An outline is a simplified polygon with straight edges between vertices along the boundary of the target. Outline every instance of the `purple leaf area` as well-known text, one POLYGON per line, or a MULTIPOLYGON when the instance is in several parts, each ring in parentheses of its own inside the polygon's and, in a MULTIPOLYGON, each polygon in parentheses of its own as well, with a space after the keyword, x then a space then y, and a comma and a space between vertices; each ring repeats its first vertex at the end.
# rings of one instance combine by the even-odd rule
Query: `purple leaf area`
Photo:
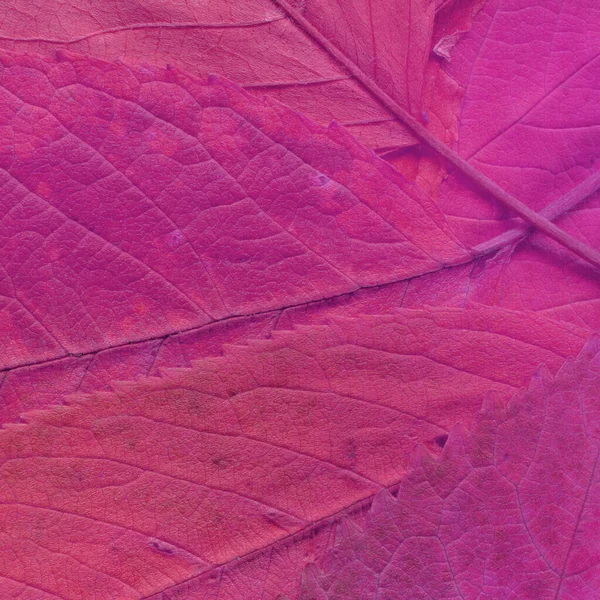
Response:
POLYGON ((600 373, 600 345, 597 339, 589 343, 575 360, 567 360, 554 379, 545 370, 535 376, 527 390, 517 394, 505 409, 490 397, 469 432, 458 426, 450 434, 441 456, 437 460, 421 450, 395 495, 383 490, 375 499, 362 525, 349 519, 339 531, 333 548, 305 570, 301 600, 352 599, 457 599, 596 600, 600 583, 599 504, 600 494, 600 413, 598 403, 598 384, 600 373))
MULTIPOLYGON (((489 0, 475 19, 472 30, 453 48, 447 71, 464 90, 459 120, 457 149, 460 155, 515 196, 536 210, 540 210, 597 170, 600 127, 597 108, 600 103, 600 8, 594 0, 576 0, 529 3, 518 0, 489 0)), ((440 194, 440 206, 461 239, 473 246, 515 225, 511 214, 475 188, 463 177, 454 175, 443 183, 440 194)), ((583 231, 573 228, 572 233, 588 238, 591 228, 584 226, 583 231)), ((589 215, 581 218, 589 222, 589 215)))
POLYGON ((0 14, 0 600, 596 600, 600 595, 600 490, 598 486, 600 342, 592 336, 600 326, 599 64, 600 12, 592 0, 527 2, 523 0, 304 0, 122 1, 11 0, 0 14))
MULTIPOLYGON (((129 63, 165 66, 171 64, 203 77, 214 73, 226 76, 258 94, 267 93, 325 125, 333 119, 344 124, 365 146, 385 150, 415 145, 415 139, 382 104, 365 90, 314 40, 306 36, 292 19, 271 0, 215 0, 203 2, 140 0, 134 3, 111 0, 90 3, 47 0, 34 10, 30 0, 15 0, 0 8, 0 46, 11 51, 43 53, 52 56, 58 48, 112 61, 126 58, 129 63)), ((319 30, 331 38, 401 104, 418 115, 422 109, 422 97, 427 86, 425 67, 429 61, 431 47, 442 37, 448 37, 468 29, 472 13, 478 3, 461 1, 462 11, 438 6, 429 0, 391 1, 376 4, 361 0, 348 7, 320 0, 294 2, 319 30)), ((456 104, 446 111, 439 105, 438 115, 447 112, 445 119, 455 129, 456 104)))
POLYGON ((82 353, 183 330, 235 314, 246 314, 313 300, 416 275, 469 259, 465 250, 456 242, 432 201, 337 127, 325 130, 279 104, 253 98, 223 80, 206 85, 173 70, 139 69, 61 55, 58 61, 2 56, 1 88, 3 145, 0 149, 0 172, 4 213, 0 259, 4 300, 0 316, 1 335, 8 341, 0 355, 4 368, 82 353))
POLYGON ((481 310, 441 309, 424 311, 404 310, 399 315, 333 319, 328 326, 311 325, 274 333, 271 340, 252 340, 245 346, 225 346, 225 356, 195 361, 190 369, 164 369, 161 377, 114 385, 114 391, 65 397, 69 405, 26 413, 26 424, 8 424, 0 434, 0 497, 0 552, 15 558, 0 563, 0 577, 14 582, 0 588, 7 595, 17 581, 19 593, 41 590, 51 598, 73 600, 97 594, 100 598, 141 598, 189 579, 202 594, 216 577, 248 577, 248 569, 260 569, 271 589, 297 589, 304 565, 330 544, 338 513, 401 481, 414 447, 419 442, 438 452, 456 421, 469 423, 490 387, 506 400, 529 378, 542 359, 554 372, 585 343, 579 331, 532 315, 481 310), (289 580, 264 565, 284 561, 289 580), (238 557, 246 557, 247 565, 238 566, 238 557))
MULTIPOLYGON (((571 257, 557 245, 535 234, 529 241, 516 249, 512 247, 485 263, 485 267, 472 270, 459 268, 453 271, 453 277, 458 279, 455 285, 463 287, 465 297, 471 301, 494 305, 516 310, 533 310, 547 317, 573 323, 597 332, 600 325, 600 281, 596 272, 571 257)), ((561 220, 561 225, 586 238, 590 244, 598 247, 600 243, 598 229, 594 224, 598 216, 598 199, 594 199, 585 207, 561 220)), ((429 288, 433 280, 429 280, 429 288)))

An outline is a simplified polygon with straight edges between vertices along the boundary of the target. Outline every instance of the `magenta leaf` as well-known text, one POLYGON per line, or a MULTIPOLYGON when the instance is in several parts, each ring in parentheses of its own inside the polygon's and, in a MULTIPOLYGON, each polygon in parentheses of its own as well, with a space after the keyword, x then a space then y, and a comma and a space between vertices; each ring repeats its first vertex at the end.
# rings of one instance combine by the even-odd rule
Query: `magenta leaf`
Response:
POLYGON ((600 489, 600 414, 598 404, 598 378, 600 374, 600 345, 596 339, 587 345, 576 360, 568 360, 554 378, 543 371, 534 377, 528 390, 517 394, 506 408, 490 399, 469 432, 459 427, 452 431, 439 459, 420 452, 410 473, 403 479, 395 496, 384 490, 376 497, 362 527, 348 520, 332 549, 305 570, 302 600, 317 599, 457 599, 596 600, 600 583, 599 507, 600 489))
MULTIPOLYGON (((464 90, 459 122, 457 149, 463 157, 509 192, 538 211, 596 171, 598 166, 597 148, 600 141, 597 106, 600 101, 598 82, 600 63, 600 12, 597 4, 592 0, 532 4, 516 0, 489 0, 478 14, 472 28, 453 49, 447 70, 464 90)), ((514 225, 505 209, 482 195, 461 176, 452 176, 444 183, 440 195, 440 205, 461 238, 469 244, 477 244, 514 225)))
MULTIPOLYGON (((238 557, 263 549, 269 554, 280 552, 279 542, 320 522, 320 531, 336 513, 401 481, 415 444, 420 441, 438 452, 456 421, 470 422, 487 390, 496 388, 499 398, 507 398, 532 375, 540 358, 555 371, 584 344, 579 332, 535 317, 485 310, 442 309, 435 311, 404 311, 398 315, 337 319, 328 326, 303 326, 298 331, 276 332, 270 341, 253 340, 246 346, 228 346, 224 356, 196 361, 190 369, 168 369, 159 377, 118 384, 113 391, 66 397, 69 405, 25 414, 26 424, 6 425, 0 436, 1 462, 0 512, 2 552, 15 558, 0 564, 0 588, 8 593, 18 581, 20 593, 29 588, 66 600, 97 594, 101 597, 140 598, 206 572, 210 579, 219 565, 231 572, 238 557)), ((294 557, 296 579, 288 585, 300 585, 300 571, 311 557, 294 557)), ((271 586, 283 584, 274 573, 271 586)), ((295 554, 285 543, 280 551, 295 554)))
POLYGON ((2 214, 0 237, 0 600, 325 600, 329 599, 594 600, 600 596, 597 390, 599 345, 588 336, 600 326, 598 203, 598 11, 593 2, 532 3, 503 0, 469 0, 352 0, 254 0, 183 3, 176 0, 95 3, 18 0, 0 9, 0 174, 2 214))
POLYGON ((0 150, 0 170, 5 218, 0 261, 5 302, 0 313, 0 327, 9 344, 0 350, 3 367, 83 353, 192 328, 234 314, 247 314, 318 299, 405 278, 468 259, 430 199, 338 128, 324 129, 279 104, 253 98, 227 82, 202 83, 174 70, 139 68, 63 56, 56 62, 27 56, 2 58, 1 98, 4 144, 0 150))
MULTIPOLYGON (((245 0, 232 3, 226 0, 197 3, 138 1, 124 8, 118 0, 88 4, 79 1, 66 6, 58 0, 47 1, 39 10, 30 10, 30 0, 16 0, 10 7, 0 8, 0 44, 6 49, 18 52, 39 52, 51 55, 59 48, 112 61, 126 57, 128 63, 178 66, 191 73, 205 77, 213 73, 223 75, 260 94, 267 93, 325 125, 336 119, 369 147, 389 149, 414 145, 415 139, 391 113, 367 92, 313 40, 308 37, 272 0, 245 0)), ((362 0, 353 2, 351 10, 344 10, 335 3, 310 0, 294 3, 307 17, 382 85, 397 101, 417 115, 421 115, 426 87, 426 71, 432 45, 468 29, 477 1, 462 2, 459 11, 445 2, 436 19, 436 3, 429 0, 391 1, 375 4, 362 0)), ((447 123, 457 113, 454 105, 444 118, 447 123)), ((438 104, 436 117, 446 112, 438 104)))

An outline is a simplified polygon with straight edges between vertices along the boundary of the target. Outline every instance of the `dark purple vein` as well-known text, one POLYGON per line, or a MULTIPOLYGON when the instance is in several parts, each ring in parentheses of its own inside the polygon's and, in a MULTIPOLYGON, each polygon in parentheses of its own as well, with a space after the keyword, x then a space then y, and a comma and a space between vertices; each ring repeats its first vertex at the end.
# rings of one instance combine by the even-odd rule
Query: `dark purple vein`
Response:
POLYGON ((600 253, 586 244, 561 229, 544 216, 539 214, 511 195, 457 154, 434 136, 416 119, 387 94, 365 73, 330 41, 297 10, 286 0, 271 0, 286 12, 306 34, 322 47, 350 73, 384 106, 389 110, 421 140, 472 181, 502 204, 512 210, 527 222, 596 267, 600 268, 600 253))
MULTIPOLYGON (((539 214, 552 222, 574 208, 583 201, 600 188, 600 170, 599 170, 564 195, 541 210, 539 214)), ((505 246, 513 244, 525 238, 531 233, 532 229, 524 224, 522 227, 512 229, 497 236, 479 245, 472 249, 478 257, 498 250, 505 246)))

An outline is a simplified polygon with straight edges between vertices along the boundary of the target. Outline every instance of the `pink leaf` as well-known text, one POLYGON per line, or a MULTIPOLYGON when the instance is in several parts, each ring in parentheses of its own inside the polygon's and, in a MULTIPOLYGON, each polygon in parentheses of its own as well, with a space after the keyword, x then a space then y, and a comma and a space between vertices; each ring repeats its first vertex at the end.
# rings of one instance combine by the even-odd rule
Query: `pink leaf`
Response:
MULTIPOLYGON (((489 0, 476 18, 472 29, 453 49, 446 69, 464 90, 459 123, 457 148, 461 156, 512 194, 538 211, 596 171, 598 167, 597 147, 600 142, 597 107, 600 100, 598 81, 600 66, 600 14, 597 3, 592 0, 560 2, 556 1, 533 4, 517 0, 489 0)), ((477 244, 514 225, 506 210, 483 195, 461 176, 451 176, 441 189, 440 205, 461 238, 470 244, 477 244)))
POLYGON ((70 405, 25 414, 26 424, 6 425, 0 436, 1 464, 0 494, 1 552, 15 558, 0 564, 0 587, 5 597, 38 589, 49 598, 139 598, 204 573, 200 589, 219 576, 219 564, 230 574, 238 571, 237 558, 262 549, 262 558, 292 556, 286 572, 298 574, 294 581, 267 574, 271 587, 298 586, 300 570, 319 547, 327 547, 326 529, 335 513, 400 481, 417 441, 439 450, 456 420, 469 423, 487 389, 497 389, 500 398, 508 398, 531 374, 541 358, 555 371, 584 342, 577 331, 550 322, 498 311, 445 309, 437 311, 404 311, 398 315, 335 320, 328 326, 305 326, 294 332, 277 332, 271 341, 252 340, 248 346, 228 346, 224 356, 195 362, 191 369, 167 369, 161 377, 116 386, 115 391, 69 398, 70 405), (297 547, 291 548, 284 539, 301 531, 297 547), (326 538, 305 535, 314 523, 326 538))
POLYGON ((599 267, 596 198, 564 217, 596 189, 597 9, 578 2, 532 6, 520 0, 490 0, 479 15, 480 0, 390 0, 386 3, 283 0, 196 3, 156 0, 95 3, 18 0, 0 11, 0 47, 28 54, 0 53, 0 180, 4 215, 0 224, 0 423, 0 597, 12 600, 308 600, 332 598, 541 598, 587 600, 599 595, 596 468, 597 341, 571 361, 600 323, 597 271, 574 256, 599 267), (548 372, 508 403, 542 363, 548 372), (505 206, 560 244, 531 233, 505 206), (378 149, 406 178, 372 154, 378 149))
MULTIPOLYGON (((260 94, 267 93, 325 125, 334 119, 344 124, 364 143, 373 148, 389 149, 414 145, 415 139, 393 115, 349 76, 315 41, 307 37, 272 0, 245 0, 232 3, 225 0, 196 3, 144 0, 124 5, 116 0, 99 3, 72 2, 68 7, 56 0, 46 2, 37 10, 31 10, 30 0, 16 0, 10 7, 0 8, 0 43, 4 48, 20 52, 42 52, 52 55, 58 47, 108 60, 126 58, 129 63, 179 66, 189 72, 205 77, 212 73, 221 74, 260 94)), ((435 18, 436 4, 430 0, 391 1, 375 4, 364 0, 353 2, 351 8, 322 0, 303 1, 293 3, 325 34, 373 77, 400 103, 417 115, 421 115, 425 73, 432 44, 442 35, 453 35, 461 28, 468 28, 471 10, 441 10, 437 24, 435 18)))
POLYGON ((410 473, 404 478, 395 497, 385 491, 377 496, 361 528, 349 521, 334 547, 305 572, 303 599, 380 599, 403 598, 472 599, 479 598, 549 600, 596 600, 600 588, 599 503, 600 498, 598 380, 600 373, 600 346, 597 340, 589 343, 576 360, 567 361, 554 379, 544 370, 535 376, 528 390, 516 395, 505 409, 490 399, 469 433, 459 427, 452 431, 439 460, 420 452, 410 473))
POLYGON ((0 284, 5 301, 0 312, 0 330, 9 343, 0 349, 1 365, 8 367, 97 350, 189 329, 222 318, 306 302, 417 275, 468 258, 430 199, 338 128, 324 129, 279 104, 252 98, 224 80, 203 84, 175 70, 141 69, 61 55, 57 63, 27 56, 2 58, 1 93, 3 142, 0 148, 0 179, 5 218, 0 256, 0 284))

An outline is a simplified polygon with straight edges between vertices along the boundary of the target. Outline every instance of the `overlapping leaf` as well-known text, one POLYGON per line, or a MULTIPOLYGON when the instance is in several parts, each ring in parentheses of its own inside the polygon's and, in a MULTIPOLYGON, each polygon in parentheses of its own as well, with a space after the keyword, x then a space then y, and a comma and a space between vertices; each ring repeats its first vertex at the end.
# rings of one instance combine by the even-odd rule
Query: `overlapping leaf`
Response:
POLYGON ((600 374, 600 346, 596 340, 587 345, 576 360, 567 361, 554 379, 547 373, 537 374, 527 391, 516 395, 505 410, 491 401, 477 418, 471 433, 459 428, 452 432, 439 460, 420 453, 410 474, 402 482, 396 497, 385 491, 377 496, 362 528, 350 521, 332 550, 305 572, 303 600, 427 598, 472 600, 478 598, 549 600, 595 600, 600 584, 599 505, 600 493, 600 406, 598 402, 598 378, 600 374))
MULTIPOLYGON (((266 92, 325 125, 334 119, 344 124, 364 143, 373 148, 389 149, 415 144, 415 139, 382 105, 369 95, 318 43, 306 36, 278 5, 270 0, 217 1, 197 3, 146 0, 125 3, 115 0, 90 3, 84 2, 63 3, 53 0, 34 10, 29 0, 17 0, 0 8, 0 45, 9 50, 53 54, 58 47, 108 60, 123 59, 130 63, 146 63, 161 66, 171 64, 205 77, 212 73, 223 75, 261 94, 266 92)), ((364 69, 400 103, 419 116, 423 108, 423 94, 427 88, 426 69, 432 45, 469 27, 471 15, 479 3, 468 2, 463 10, 455 10, 447 4, 436 19, 436 3, 431 0, 390 1, 376 4, 362 0, 341 7, 334 2, 310 1, 293 3, 325 34, 364 69)), ((443 121, 454 130, 457 105, 452 102, 443 121)), ((441 115, 444 104, 436 103, 441 115)))
MULTIPOLYGON (((470 258, 438 210, 446 213, 459 238, 475 245, 515 224, 506 212, 455 172, 442 184, 438 205, 335 125, 327 131, 290 109, 214 78, 208 85, 164 65, 169 62, 203 75, 216 71, 261 94, 267 93, 323 123, 335 118, 373 149, 414 145, 415 139, 333 59, 333 54, 288 17, 295 10, 373 82, 448 144, 457 137, 460 155, 537 210, 595 172, 598 10, 577 1, 532 7, 519 0, 491 0, 457 48, 458 33, 468 29, 478 2, 357 2, 293 1, 285 11, 265 0, 187 4, 154 2, 41 5, 15 0, 0 24, 5 48, 41 52, 50 58, 2 55, 0 160, 3 213, 0 254, 3 422, 15 421, 24 410, 62 403, 71 392, 103 390, 49 411, 31 412, 1 433, 0 596, 12 599, 131 598, 191 600, 384 597, 486 597, 594 598, 598 588, 597 497, 592 465, 597 457, 593 345, 542 391, 534 386, 505 410, 502 403, 544 362, 554 374, 599 323, 597 274, 539 236, 519 249, 457 267, 470 258), (425 458, 402 483, 400 501, 377 491, 400 483, 417 442, 436 452, 446 446, 439 463, 425 458), (469 426, 489 389, 496 389, 498 407, 475 418, 475 431, 448 433, 457 421, 469 426), (64 48, 137 65, 111 64, 63 53, 64 48), (111 389, 111 381, 150 374, 161 376, 111 389), (430 54, 447 59, 452 80, 430 54), (437 518, 436 547, 428 537, 437 518), (455 123, 463 87, 460 128, 455 123)), ((388 158, 437 199, 443 168, 422 149, 388 158)), ((560 224, 593 246, 599 246, 594 199, 560 224)))
MULTIPOLYGON (((600 102, 600 12, 594 0, 553 1, 533 4, 517 0, 490 0, 478 15, 473 28, 454 48, 447 70, 464 90, 459 122, 457 149, 461 155, 515 196, 538 211, 596 171, 599 165, 597 148, 600 142, 600 124, 597 107, 600 102)), ((453 176, 446 181, 441 190, 440 204, 461 238, 470 244, 475 245, 514 225, 505 209, 480 193, 461 176, 453 176)))
MULTIPOLYGON (((27 424, 7 425, 0 435, 0 552, 11 559, 0 562, 0 591, 4 597, 44 592, 42 597, 69 600, 97 597, 141 598, 263 548, 268 553, 280 550, 274 544, 399 481, 406 470, 412 449, 418 441, 439 449, 455 421, 469 422, 490 386, 506 399, 528 379, 542 358, 554 371, 584 343, 580 331, 532 317, 494 311, 443 309, 436 311, 404 311, 398 315, 336 320, 328 326, 305 326, 295 332, 279 332, 269 341, 251 341, 248 346, 230 346, 223 357, 203 359, 189 369, 164 371, 162 378, 151 378, 86 397, 70 397, 70 406, 26 413, 27 424)), ((299 570, 295 580, 287 582, 274 572, 271 587, 299 584, 299 570)), ((300 569, 310 557, 293 562, 300 569)))
POLYGON ((38 58, 3 56, 1 81, 2 135, 0 150, 0 176, 4 214, 0 259, 4 305, 0 313, 0 326, 6 342, 0 353, 4 368, 103 348, 180 331, 235 314, 246 314, 313 300, 416 275, 469 258, 465 250, 456 242, 432 201, 340 130, 325 130, 279 104, 253 99, 226 82, 202 83, 173 70, 138 69, 80 58, 45 61, 38 58))

